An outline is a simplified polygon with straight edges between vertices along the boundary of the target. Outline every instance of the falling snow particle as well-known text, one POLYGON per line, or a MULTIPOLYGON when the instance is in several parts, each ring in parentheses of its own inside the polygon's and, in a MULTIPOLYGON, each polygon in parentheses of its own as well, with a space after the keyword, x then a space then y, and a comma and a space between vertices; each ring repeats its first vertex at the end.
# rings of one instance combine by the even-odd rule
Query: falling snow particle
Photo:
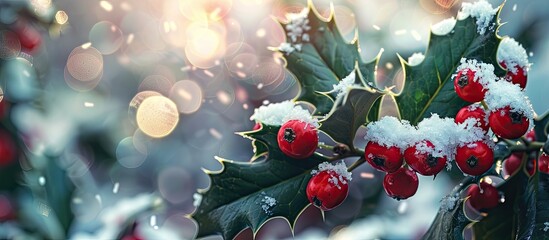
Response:
POLYGON ((120 183, 116 182, 113 187, 112 193, 113 192, 114 194, 118 193, 119 188, 119 184, 120 183))
POLYGON ((41 176, 42 177, 39 177, 38 181, 40 185, 40 186, 44 186, 46 182, 46 181, 45 177, 41 176))
POLYGON ((543 230, 545 232, 549 231, 549 222, 545 222, 544 224, 545 226, 543 230))

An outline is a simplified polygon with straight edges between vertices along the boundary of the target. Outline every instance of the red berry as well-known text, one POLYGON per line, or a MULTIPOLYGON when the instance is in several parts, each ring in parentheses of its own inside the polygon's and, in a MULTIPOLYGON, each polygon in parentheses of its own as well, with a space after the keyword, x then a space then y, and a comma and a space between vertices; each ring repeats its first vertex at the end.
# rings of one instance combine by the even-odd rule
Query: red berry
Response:
POLYGON ((527 118, 522 114, 518 112, 511 111, 511 109, 508 105, 507 107, 497 109, 491 112, 489 118, 489 125, 493 132, 497 135, 503 138, 511 139, 515 139, 520 137, 524 135, 527 131, 530 123, 528 118, 527 118))
POLYGON ((338 174, 334 171, 330 170, 326 170, 318 173, 309 180, 306 190, 306 193, 309 201, 315 206, 325 211, 330 210, 340 205, 344 201, 348 194, 348 180, 338 174))
POLYGON ((490 169, 493 163, 494 159, 493 150, 485 143, 481 141, 478 141, 473 143, 467 144, 456 149, 456 153, 455 160, 457 165, 462 172, 469 175, 477 176, 482 174, 490 169))
MULTIPOLYGON (((406 162, 410 167, 421 175, 430 176, 438 174, 446 165, 447 159, 446 157, 435 157, 430 154, 425 152, 417 153, 417 144, 408 148, 404 152, 404 158, 406 162)), ((424 145, 434 150, 434 145, 429 141, 424 141, 424 145)))
POLYGON ((475 72, 469 69, 462 69, 457 75, 454 81, 454 87, 456 92, 459 97, 468 102, 478 102, 483 100, 486 92, 486 90, 478 81, 474 81, 475 76, 475 72))
POLYGON ((259 130, 261 127, 261 123, 257 122, 256 122, 253 128, 253 130, 259 130))
POLYGON ((536 141, 536 137, 534 129, 532 129, 526 133, 525 138, 527 141, 531 142, 536 141))
MULTIPOLYGON (((516 74, 511 71, 507 71, 505 78, 505 80, 514 84, 518 84, 522 90, 526 87, 527 79, 527 71, 522 67, 517 65, 516 68, 516 74)), ((500 65, 505 69, 507 69, 505 62, 500 62, 500 65)))
POLYGON ((390 147, 386 147, 379 144, 375 142, 369 142, 365 148, 365 157, 369 164, 374 168, 382 171, 389 172, 393 172, 397 170, 401 167, 403 163, 402 156, 401 152, 399 148, 394 146, 390 147))
POLYGON ((280 148, 283 153, 290 157, 298 159, 303 159, 309 157, 313 154, 317 147, 318 143, 318 136, 317 129, 312 124, 308 123, 298 120, 290 120, 281 126, 278 132, 277 141, 280 148))
POLYGON ((16 157, 17 152, 16 147, 12 139, 9 135, 9 134, 1 130, 0 131, 0 167, 10 164, 16 157))
POLYGON ((388 196, 398 200, 406 199, 414 195, 417 190, 419 185, 419 181, 416 173, 406 167, 403 167, 392 173, 389 173, 384 177, 383 186, 388 196))
POLYGON ((492 185, 484 181, 480 183, 480 187, 476 184, 471 185, 466 193, 469 197, 469 202, 472 207, 480 211, 490 209, 495 207, 499 204, 500 198, 498 190, 492 185))
POLYGON ((461 123, 465 122, 465 120, 469 118, 473 118, 477 119, 477 123, 480 123, 479 127, 483 129, 486 133, 489 129, 489 127, 486 121, 486 114, 484 110, 480 107, 479 107, 471 105, 469 106, 463 107, 463 108, 459 110, 455 117, 455 122, 457 123, 461 123))
POLYGON ((503 163, 503 169, 505 174, 507 175, 511 175, 515 173, 520 166, 522 161, 522 157, 521 157, 516 154, 511 154, 503 163))
POLYGON ((544 153, 542 153, 539 158, 538 161, 539 171, 542 173, 549 174, 549 156, 544 153))

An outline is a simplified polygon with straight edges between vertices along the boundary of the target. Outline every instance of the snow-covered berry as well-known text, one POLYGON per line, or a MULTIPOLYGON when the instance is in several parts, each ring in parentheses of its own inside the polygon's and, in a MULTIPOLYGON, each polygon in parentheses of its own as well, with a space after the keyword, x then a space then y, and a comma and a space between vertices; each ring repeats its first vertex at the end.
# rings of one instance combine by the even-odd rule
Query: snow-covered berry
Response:
POLYGON ((303 121, 297 120, 290 120, 282 125, 279 130, 277 136, 277 140, 280 150, 286 155, 293 158, 298 159, 302 159, 310 157, 315 151, 317 147, 318 143, 318 135, 317 130, 315 126, 309 123, 303 121))
MULTIPOLYGON (((515 72, 511 71, 507 71, 507 72, 504 78, 507 81, 520 86, 521 90, 525 88, 527 83, 527 73, 525 68, 518 66, 517 66, 515 72)), ((505 62, 501 62, 500 64, 503 68, 507 68, 505 62)))
POLYGON ((459 124, 464 122, 469 118, 473 118, 477 120, 477 126, 484 130, 486 132, 488 132, 489 128, 487 121, 486 114, 483 108, 478 106, 479 105, 469 105, 459 110, 455 117, 455 122, 459 124))
POLYGON ((479 211, 484 211, 495 207, 499 204, 500 196, 498 190, 492 185, 485 181, 483 181, 479 184, 474 184, 469 187, 467 194, 469 197, 468 201, 472 207, 479 211))
POLYGON ((416 173, 406 167, 403 167, 392 173, 389 173, 384 177, 383 186, 387 195, 395 199, 399 200, 406 199, 414 195, 417 191, 419 185, 419 181, 416 173))
POLYGON ((389 172, 393 172, 397 170, 401 167, 403 163, 401 151, 398 147, 394 146, 390 147, 383 146, 375 142, 369 142, 365 148, 365 158, 370 165, 374 168, 382 171, 389 172))
POLYGON ((446 156, 441 157, 437 157, 433 156, 430 152, 434 149, 434 145, 429 141, 424 141, 408 148, 404 152, 404 158, 406 162, 410 167, 421 175, 430 176, 438 174, 446 165, 447 160, 446 156))
POLYGON ((334 170, 328 169, 316 173, 309 181, 306 190, 307 197, 310 203, 324 211, 330 210, 340 205, 344 201, 348 194, 348 184, 350 180, 343 173, 343 175, 334 170))
POLYGON ((474 78, 479 78, 475 76, 476 72, 470 69, 464 69, 459 71, 454 80, 454 87, 456 92, 459 97, 465 101, 475 103, 473 102, 478 102, 483 100, 486 92, 486 90, 480 82, 474 78))
POLYGON ((520 112, 512 110, 508 105, 507 107, 496 109, 490 113, 489 120, 489 125, 493 132, 497 135, 501 137, 509 139, 513 139, 518 138, 522 136, 529 130, 530 120, 520 112))
POLYGON ((456 153, 455 160, 458 167, 463 173, 470 175, 476 176, 480 175, 484 173, 490 169, 493 163, 493 157, 494 159, 493 151, 485 142, 481 141, 477 141, 472 143, 466 144, 457 148, 456 153))

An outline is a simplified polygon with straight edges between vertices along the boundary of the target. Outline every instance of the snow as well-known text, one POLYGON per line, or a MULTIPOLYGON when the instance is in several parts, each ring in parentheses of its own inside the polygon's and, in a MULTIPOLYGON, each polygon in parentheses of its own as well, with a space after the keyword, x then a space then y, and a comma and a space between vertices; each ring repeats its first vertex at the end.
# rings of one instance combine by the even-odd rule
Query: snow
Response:
POLYGON ((344 184, 348 184, 352 179, 352 173, 347 171, 347 167, 343 161, 339 161, 341 162, 338 162, 334 165, 328 162, 324 162, 318 165, 318 170, 312 170, 311 173, 313 176, 319 173, 319 172, 326 171, 330 174, 330 179, 327 181, 335 185, 338 189, 342 189, 339 183, 344 184))
POLYGON ((339 98, 343 96, 347 93, 348 88, 354 86, 356 77, 355 71, 352 71, 349 75, 340 80, 338 84, 337 85, 333 85, 333 92, 337 93, 337 98, 339 98))
POLYGON ((438 35, 445 35, 451 32, 456 24, 457 20, 453 17, 446 19, 439 22, 431 26, 431 30, 433 34, 438 35))
POLYGON ((518 43, 515 39, 509 37, 505 37, 501 42, 498 49, 497 56, 498 62, 504 62, 508 70, 515 74, 517 74, 518 69, 517 66, 524 69, 524 73, 527 74, 527 71, 531 64, 529 62, 527 53, 523 46, 518 43))
POLYGON ((549 231, 549 222, 545 222, 544 224, 545 226, 543 230, 545 232, 549 231))
POLYGON ((424 54, 419 52, 417 53, 413 53, 408 59, 408 65, 413 66, 419 65, 425 58, 424 54))
POLYGON ((278 201, 274 198, 267 195, 266 194, 265 192, 261 192, 261 196, 263 196, 263 198, 261 200, 261 207, 265 213, 270 215, 272 213, 271 209, 276 206, 277 202, 278 201))
POLYGON ((193 196, 193 205, 194 207, 198 207, 200 204, 202 200, 202 195, 198 193, 194 193, 193 196))
POLYGON ((302 46, 302 42, 306 42, 310 41, 310 35, 307 33, 311 28, 309 24, 309 20, 307 17, 309 9, 305 8, 299 13, 293 13, 287 14, 288 23, 285 27, 287 37, 289 38, 290 42, 281 43, 278 48, 282 52, 283 52, 287 55, 295 51, 301 51, 302 46))
POLYGON ((409 122, 405 120, 401 121, 394 117, 390 116, 385 116, 375 122, 370 123, 367 127, 365 138, 368 141, 372 141, 386 147, 391 147, 395 146, 401 148, 401 150, 409 145, 409 143, 413 141, 414 137, 411 133, 415 133, 415 128, 409 124, 409 122))
POLYGON ((441 205, 440 209, 442 209, 446 211, 447 212, 449 212, 453 210, 457 204, 456 204, 459 199, 460 198, 458 194, 454 195, 449 195, 444 197, 441 201, 441 205))
POLYGON ((495 26, 489 26, 491 22, 498 10, 498 8, 492 8, 491 4, 484 0, 480 0, 480 1, 472 3, 464 2, 460 11, 458 14, 458 20, 462 20, 468 18, 466 17, 471 17, 476 19, 477 28, 477 32, 481 35, 485 33, 487 28, 491 29, 495 26))
POLYGON ((267 125, 276 126, 281 126, 286 122, 290 120, 299 120, 310 124, 316 127, 319 127, 318 120, 313 118, 311 114, 305 109, 300 106, 296 106, 294 102, 290 101, 286 101, 278 103, 272 103, 265 106, 262 106, 254 110, 254 114, 250 118, 250 120, 260 122, 267 125))
POLYGON ((473 118, 466 119, 463 123, 457 124, 453 118, 442 118, 437 114, 432 114, 431 117, 423 119, 416 127, 410 125, 408 121, 400 121, 393 117, 384 117, 378 121, 368 124, 365 139, 387 147, 396 146, 403 152, 409 147, 415 146, 418 153, 428 153, 435 157, 447 157, 447 168, 451 169, 451 162, 454 158, 456 148, 463 145, 486 140, 486 134, 478 125, 478 121, 473 118), (433 147, 428 146, 426 141, 432 142, 433 147))
MULTIPOLYGON (((473 81, 478 82, 482 84, 484 88, 487 88, 489 83, 497 81, 497 77, 494 73, 494 65, 488 64, 478 61, 475 59, 469 59, 463 58, 460 60, 460 64, 457 68, 456 73, 461 71, 465 69, 471 70, 475 72, 475 77, 473 81)), ((451 77, 455 79, 456 74, 451 77)))
POLYGON ((522 114, 530 120, 530 124, 533 124, 534 111, 530 102, 528 98, 518 85, 513 84, 504 80, 493 82, 488 85, 488 90, 485 96, 485 101, 489 108, 493 112, 498 109, 510 106, 512 112, 517 112, 522 114))

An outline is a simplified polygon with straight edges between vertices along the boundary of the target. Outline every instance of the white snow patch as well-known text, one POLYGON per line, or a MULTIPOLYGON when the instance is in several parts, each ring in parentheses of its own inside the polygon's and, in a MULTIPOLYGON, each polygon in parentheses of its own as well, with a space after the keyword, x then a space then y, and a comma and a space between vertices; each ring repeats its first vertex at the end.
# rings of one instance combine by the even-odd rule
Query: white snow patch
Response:
POLYGON ((413 53, 408 59, 408 65, 413 66, 419 65, 425 58, 424 54, 419 52, 417 53, 413 53))
POLYGON ((356 75, 355 71, 352 71, 349 75, 340 80, 338 84, 337 85, 333 85, 333 92, 337 93, 337 98, 339 98, 343 96, 347 93, 348 88, 349 88, 355 85, 356 75))
POLYGON ((545 222, 544 224, 545 226, 543 230, 545 232, 549 231, 549 222, 545 222))
POLYGON ((290 120, 297 120, 305 122, 310 124, 316 127, 319 127, 318 120, 312 117, 312 115, 305 109, 300 106, 296 106, 294 102, 290 101, 285 101, 278 103, 272 103, 255 109, 253 114, 250 118, 250 120, 260 122, 267 125, 277 126, 281 126, 286 122, 290 120))
POLYGON ((531 64, 529 62, 527 53, 523 46, 518 43, 515 39, 509 37, 505 37, 501 42, 498 48, 497 56, 498 62, 504 62, 508 70, 515 74, 517 74, 518 69, 517 66, 524 69, 525 76, 526 75, 531 64))
POLYGON ((450 17, 452 18, 445 19, 431 26, 431 30, 433 34, 438 35, 445 35, 451 32, 455 26, 457 21, 454 17, 450 17))
POLYGON ((324 162, 318 165, 318 170, 312 170, 311 173, 313 176, 319 173, 319 172, 326 171, 330 174, 330 177, 328 181, 329 182, 333 184, 339 189, 341 189, 341 187, 338 183, 344 184, 348 184, 352 179, 352 173, 347 171, 347 167, 343 161, 339 161, 341 162, 338 162, 334 165, 328 162, 324 162))
POLYGON ((489 26, 491 22, 498 10, 498 8, 492 8, 491 4, 484 0, 480 0, 480 1, 472 3, 464 2, 460 11, 458 14, 458 20, 463 20, 470 16, 471 17, 476 18, 477 31, 481 36, 485 33, 487 28, 491 29, 495 26, 489 26))
POLYGON ((531 104, 528 98, 518 85, 513 84, 504 80, 501 80, 490 83, 488 86, 488 90, 484 99, 489 108, 492 112, 510 105, 511 112, 517 112, 522 114, 530 120, 530 125, 534 124, 533 123, 534 112, 531 104))
POLYGON ((198 207, 200 204, 202 200, 202 195, 198 193, 194 193, 193 196, 193 205, 194 207, 198 207))
POLYGON ((261 194, 263 197, 261 200, 261 207, 266 214, 272 214, 272 208, 276 206, 277 202, 277 200, 273 197, 268 196, 265 192, 261 192, 261 194))
POLYGON ((281 52, 283 52, 287 55, 295 51, 301 51, 302 46, 302 42, 306 42, 310 41, 310 35, 307 33, 311 28, 309 24, 309 20, 307 17, 309 9, 305 8, 299 13, 290 13, 286 15, 286 16, 289 21, 285 28, 287 37, 289 38, 290 42, 281 43, 278 48, 281 52))
POLYGON ((459 199, 459 195, 449 195, 441 199, 441 207, 439 207, 447 212, 449 212, 453 210, 457 204, 457 202, 459 199))
MULTIPOLYGON (((472 81, 478 82, 483 85, 484 88, 487 88, 489 83, 496 81, 497 77, 494 73, 494 67, 492 64, 488 64, 478 61, 475 59, 470 59, 462 58, 458 67, 456 73, 466 69, 475 72, 475 77, 472 81)), ((455 79, 456 74, 451 77, 455 79)))
POLYGON ((368 141, 376 142, 378 144, 387 147, 391 147, 395 146, 399 148, 403 151, 409 144, 415 140, 414 134, 415 130, 413 126, 411 126, 409 122, 405 120, 401 121, 394 117, 390 116, 385 116, 375 122, 370 123, 367 127, 365 138, 368 141))

